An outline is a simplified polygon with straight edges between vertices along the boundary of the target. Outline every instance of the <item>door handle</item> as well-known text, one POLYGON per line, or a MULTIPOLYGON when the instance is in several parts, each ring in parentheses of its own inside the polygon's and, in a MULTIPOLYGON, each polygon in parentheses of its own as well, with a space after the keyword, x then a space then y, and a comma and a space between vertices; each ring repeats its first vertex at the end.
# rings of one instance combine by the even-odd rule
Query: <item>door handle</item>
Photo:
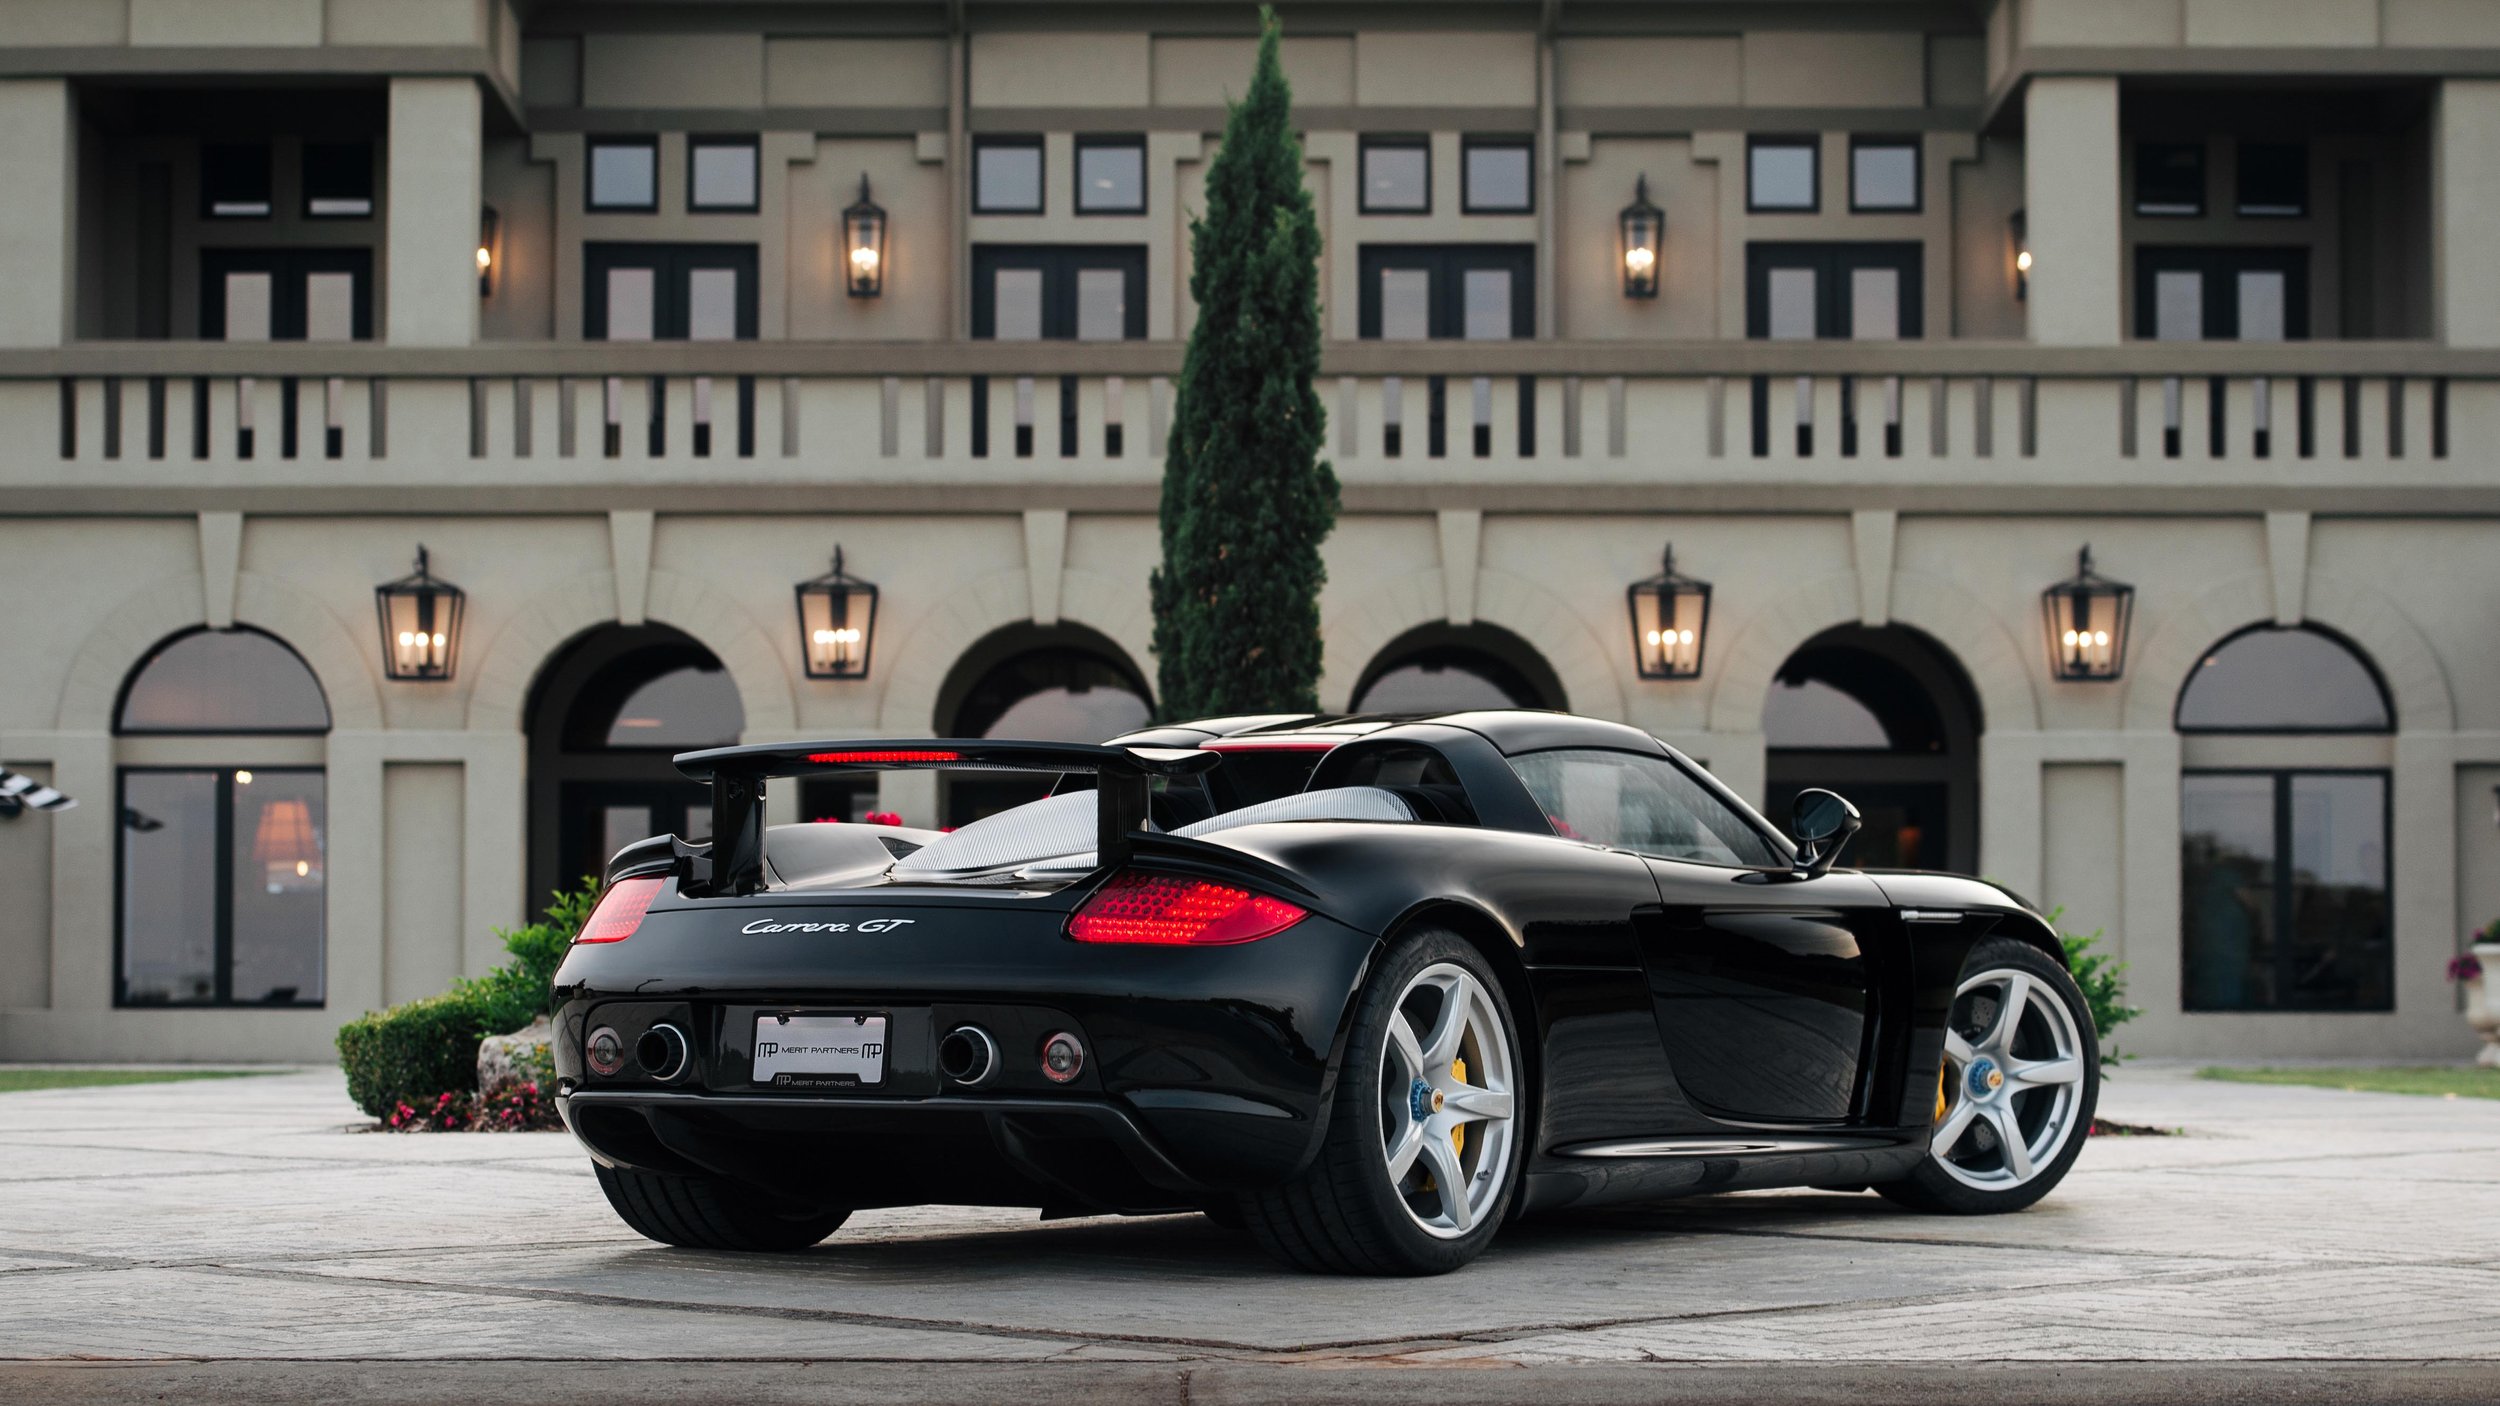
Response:
POLYGON ((1958 923, 1966 916, 1963 912, 1948 910, 1929 910, 1906 908, 1899 910, 1899 915, 1905 923, 1937 924, 1958 923))

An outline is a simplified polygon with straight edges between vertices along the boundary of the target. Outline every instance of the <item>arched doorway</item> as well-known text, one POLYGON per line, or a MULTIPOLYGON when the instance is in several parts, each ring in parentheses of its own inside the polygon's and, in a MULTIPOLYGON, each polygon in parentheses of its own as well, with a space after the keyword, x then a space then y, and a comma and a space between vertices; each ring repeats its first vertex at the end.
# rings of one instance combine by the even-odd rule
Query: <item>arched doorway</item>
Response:
POLYGON ((1860 809, 1866 821, 1844 861, 1861 867, 1942 869, 1969 874, 1977 869, 1977 743, 1983 724, 1974 690, 1958 664, 1928 637, 1905 627, 1843 626, 1826 631, 1802 645, 1779 670, 1764 706, 1769 815, 1784 819, 1798 790, 1820 786, 1841 792, 1860 809))
MULTIPOLYGON (((933 729, 938 736, 1011 738, 1096 743, 1143 726, 1152 716, 1151 694, 1141 673, 1117 644, 1094 630, 1066 624, 1053 627, 1015 626, 995 632, 972 647, 957 663, 939 693, 933 729)), ((944 825, 958 826, 1049 794, 1053 778, 1012 772, 950 772, 943 775, 940 807, 944 825)))
POLYGON ((681 776, 670 759, 679 751, 736 743, 744 727, 744 711, 735 683, 712 653, 691 637, 666 625, 604 626, 578 637, 546 666, 533 689, 529 710, 530 890, 537 898, 602 870, 608 858, 626 842, 670 832, 696 842, 709 836, 709 788, 681 776))
POLYGON ((1352 712, 1399 714, 1436 713, 1493 708, 1569 708, 1559 677, 1534 647, 1510 631, 1480 623, 1461 627, 1437 622, 1404 633, 1381 650, 1365 670, 1350 696, 1352 712))

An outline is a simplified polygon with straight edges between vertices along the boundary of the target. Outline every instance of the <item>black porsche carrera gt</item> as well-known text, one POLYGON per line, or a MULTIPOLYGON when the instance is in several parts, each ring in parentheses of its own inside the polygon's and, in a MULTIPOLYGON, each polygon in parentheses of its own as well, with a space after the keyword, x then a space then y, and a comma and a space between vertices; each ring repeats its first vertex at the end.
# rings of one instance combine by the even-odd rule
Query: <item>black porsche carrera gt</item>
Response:
POLYGON ((1038 1207, 1051 1214, 1206 1212, 1309 1271, 1416 1275, 1461 1267, 1511 1218, 1556 1207, 1759 1187, 1869 1188, 1918 1209, 1975 1214, 2027 1207, 2063 1178, 2080 1151, 2099 1091, 2095 1030, 2050 924, 2007 891, 1963 877, 1834 868, 1858 816, 1832 792, 1804 793, 1786 839, 1701 768, 1638 729, 1573 716, 1518 710, 1404 719, 1239 718, 1146 732, 1103 746, 985 740, 818 742, 720 748, 677 758, 716 798, 708 844, 657 836, 614 856, 604 896, 558 973, 560 1106, 619 1216, 655 1241, 723 1250, 794 1250, 824 1239, 856 1208, 941 1203, 1038 1207), (766 782, 813 772, 898 768, 1010 769, 1061 774, 1058 793, 949 832, 848 824, 765 826, 766 782))

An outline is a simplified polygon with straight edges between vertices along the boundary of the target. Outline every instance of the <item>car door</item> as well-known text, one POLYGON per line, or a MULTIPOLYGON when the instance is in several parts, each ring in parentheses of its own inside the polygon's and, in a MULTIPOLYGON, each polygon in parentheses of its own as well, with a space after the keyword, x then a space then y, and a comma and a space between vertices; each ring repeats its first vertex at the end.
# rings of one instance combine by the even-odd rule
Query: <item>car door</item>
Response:
POLYGON ((1798 879, 1774 844, 1699 778, 1668 757, 1593 749, 1562 749, 1516 756, 1512 763, 1561 833, 1639 853, 1652 873, 1661 902, 1636 919, 1636 941, 1666 1059, 1699 1127, 1713 1121, 1836 1125, 1859 1116, 1874 1035, 1879 949, 1896 923, 1877 885, 1854 872, 1798 879))

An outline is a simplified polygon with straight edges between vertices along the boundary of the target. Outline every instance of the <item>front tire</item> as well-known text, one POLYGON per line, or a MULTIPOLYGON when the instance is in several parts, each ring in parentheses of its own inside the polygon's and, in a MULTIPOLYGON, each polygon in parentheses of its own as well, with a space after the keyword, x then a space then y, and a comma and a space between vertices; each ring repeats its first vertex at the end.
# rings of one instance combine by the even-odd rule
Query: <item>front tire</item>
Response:
POLYGON ((1289 1266, 1311 1272, 1380 1275, 1429 1275, 1454 1271, 1482 1253, 1509 1212, 1525 1157, 1525 1071, 1512 1014, 1489 964, 1468 942, 1446 931, 1426 929, 1398 943, 1376 967, 1359 999, 1325 1139, 1313 1164, 1295 1179, 1240 1200, 1245 1227, 1268 1253, 1289 1266))
POLYGON ((766 1193, 718 1178, 667 1174, 594 1164, 597 1180, 615 1212, 635 1232, 660 1243, 686 1248, 749 1252, 789 1252, 811 1247, 836 1231, 848 1217, 849 1211, 792 1205, 773 1200, 766 1193))
POLYGON ((2010 938, 1992 938, 1978 945, 1967 960, 1948 1022, 1936 1117, 1927 1154, 1907 1178, 1875 1187, 1886 1198, 1918 1210, 1954 1214, 1992 1214, 2025 1209, 2061 1182, 2081 1152, 2097 1106, 2101 1067, 2096 1035, 2084 994, 2063 966, 2032 946, 2010 938))

